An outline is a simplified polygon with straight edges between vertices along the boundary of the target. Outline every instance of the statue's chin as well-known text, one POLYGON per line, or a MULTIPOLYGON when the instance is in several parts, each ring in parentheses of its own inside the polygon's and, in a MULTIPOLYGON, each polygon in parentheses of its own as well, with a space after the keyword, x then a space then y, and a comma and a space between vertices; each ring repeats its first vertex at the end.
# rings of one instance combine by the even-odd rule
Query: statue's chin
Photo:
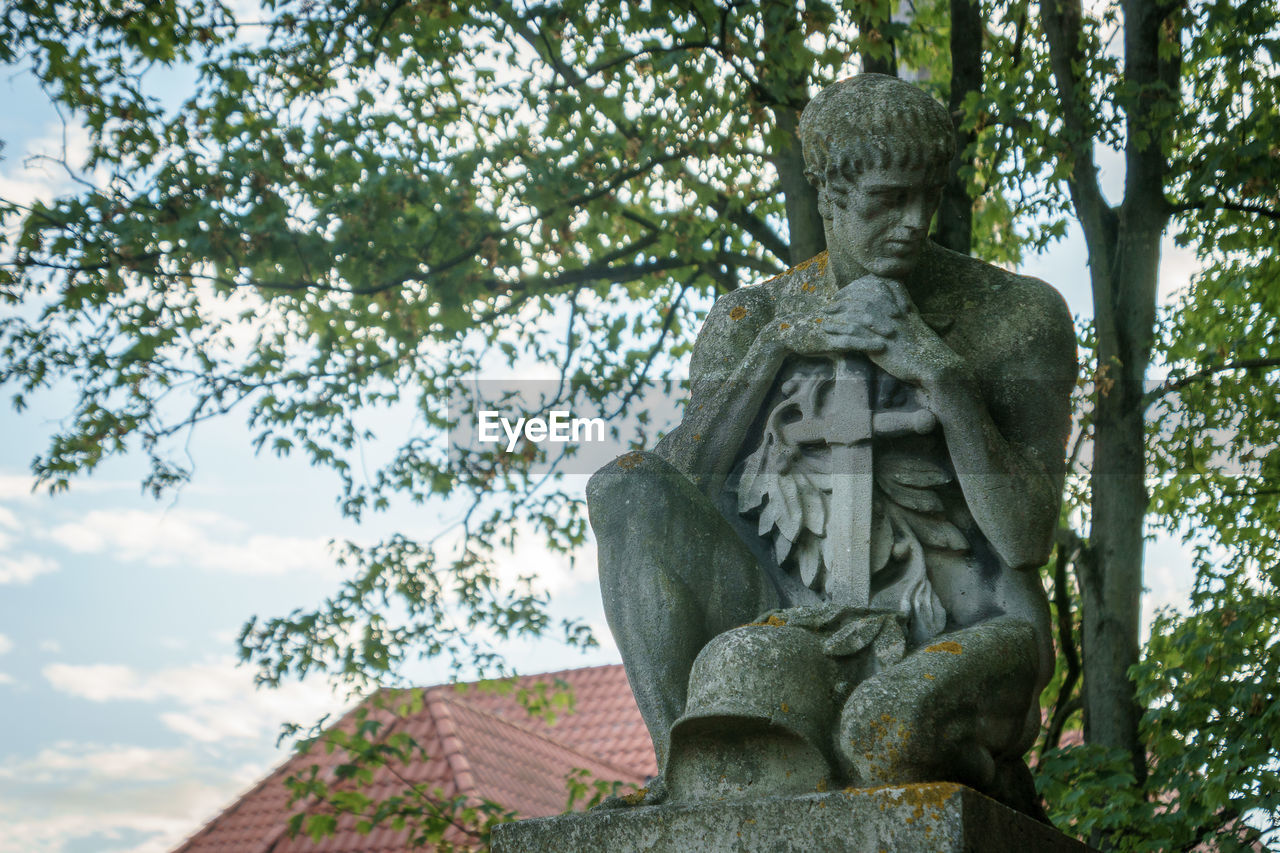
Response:
POLYGON ((879 258, 866 265, 868 271, 884 278, 899 280, 905 279, 915 268, 919 255, 918 251, 912 253, 908 256, 879 258))

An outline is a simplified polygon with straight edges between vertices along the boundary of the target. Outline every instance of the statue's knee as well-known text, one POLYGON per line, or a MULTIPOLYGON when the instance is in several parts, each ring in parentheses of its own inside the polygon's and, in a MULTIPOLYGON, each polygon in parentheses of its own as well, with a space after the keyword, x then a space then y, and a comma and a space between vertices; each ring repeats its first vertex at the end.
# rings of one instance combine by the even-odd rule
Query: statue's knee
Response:
POLYGON ((932 781, 954 781, 982 790, 990 786, 995 777, 995 759, 981 732, 983 721, 979 715, 954 707, 939 713, 938 705, 948 705, 947 698, 928 691, 902 691, 887 683, 882 685, 864 685, 854 692, 842 710, 838 733, 838 744, 842 770, 858 785, 903 784, 932 781))
POLYGON ((1025 732, 1029 706, 1033 705, 1038 663, 1033 628, 1023 620, 999 619, 948 634, 857 686, 842 711, 838 744, 847 773, 861 784, 903 783, 946 779, 986 790, 994 783, 998 762, 1018 757, 1025 748, 1025 732))
POLYGON ((874 679, 861 685, 848 699, 842 710, 837 731, 837 753, 845 776, 860 785, 869 785, 929 781, 931 773, 914 755, 919 739, 930 736, 918 730, 918 724, 911 715, 898 713, 902 706, 874 679))
POLYGON ((656 558, 670 545, 669 534, 677 514, 671 480, 678 475, 666 460, 648 452, 634 452, 622 456, 597 471, 589 480, 586 491, 589 515, 600 553, 599 568, 602 584, 609 586, 617 584, 632 585, 632 576, 642 577, 646 585, 662 582, 662 565, 669 561, 656 558), (644 559, 648 554, 655 559, 644 559))
POLYGON ((710 502, 686 477, 663 458, 653 453, 636 451, 622 456, 597 471, 588 482, 586 493, 591 524, 599 543, 627 542, 642 548, 651 545, 669 549, 674 539, 687 539, 689 535, 723 521, 718 512, 710 502))
POLYGON ((586 495, 593 528, 597 527, 597 516, 602 524, 606 524, 614 518, 613 514, 625 508, 630 508, 638 501, 646 504, 661 499, 664 483, 670 480, 675 472, 669 463, 651 452, 637 451, 619 457, 595 472, 587 483, 586 495))

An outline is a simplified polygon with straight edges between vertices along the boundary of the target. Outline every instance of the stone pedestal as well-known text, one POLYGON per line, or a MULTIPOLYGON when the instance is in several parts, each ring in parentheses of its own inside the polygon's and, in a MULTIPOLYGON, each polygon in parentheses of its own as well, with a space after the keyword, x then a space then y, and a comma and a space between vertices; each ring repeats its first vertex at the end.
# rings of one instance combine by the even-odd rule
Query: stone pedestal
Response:
POLYGON ((970 789, 947 782, 839 791, 767 799, 653 807, 634 807, 528 820, 496 827, 493 837, 493 853, 731 853, 961 853, 1087 853, 1091 849, 970 789))

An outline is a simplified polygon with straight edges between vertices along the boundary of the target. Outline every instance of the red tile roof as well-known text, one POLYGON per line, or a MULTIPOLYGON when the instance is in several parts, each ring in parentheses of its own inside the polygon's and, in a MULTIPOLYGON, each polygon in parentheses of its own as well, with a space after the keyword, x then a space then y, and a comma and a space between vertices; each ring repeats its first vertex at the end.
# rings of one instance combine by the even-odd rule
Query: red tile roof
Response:
POLYGON ((629 768, 645 777, 655 775, 657 771, 653 746, 636 705, 622 665, 611 665, 554 672, 516 679, 516 688, 528 688, 539 683, 551 686, 559 679, 571 687, 574 700, 574 713, 558 715, 551 725, 530 716, 511 694, 503 695, 471 685, 459 685, 455 689, 460 696, 475 707, 539 732, 548 737, 600 758, 608 763, 629 768))
MULTIPOLYGON (((375 769, 372 781, 359 790, 375 800, 401 794, 409 784, 425 784, 445 798, 462 797, 470 803, 491 800, 527 818, 562 812, 567 800, 566 776, 576 768, 584 768, 595 778, 641 785, 656 771, 653 749, 620 664, 516 678, 514 689, 501 691, 468 685, 445 685, 426 689, 422 710, 401 718, 386 708, 369 710, 370 717, 385 722, 378 735, 383 740, 393 732, 407 732, 429 757, 375 769), (572 688, 574 712, 561 714, 551 723, 530 716, 517 699, 517 692, 545 684, 552 690, 558 681, 572 688)), ((290 804, 286 778, 307 773, 314 764, 332 782, 335 766, 348 760, 341 748, 328 753, 317 747, 307 754, 293 756, 174 851, 180 853, 403 853, 406 849, 406 832, 377 827, 365 836, 357 832, 355 818, 340 817, 336 834, 314 842, 305 835, 289 839, 286 825, 293 812, 316 809, 316 805, 290 804)), ((351 711, 337 725, 349 731, 355 725, 356 710, 351 711)))

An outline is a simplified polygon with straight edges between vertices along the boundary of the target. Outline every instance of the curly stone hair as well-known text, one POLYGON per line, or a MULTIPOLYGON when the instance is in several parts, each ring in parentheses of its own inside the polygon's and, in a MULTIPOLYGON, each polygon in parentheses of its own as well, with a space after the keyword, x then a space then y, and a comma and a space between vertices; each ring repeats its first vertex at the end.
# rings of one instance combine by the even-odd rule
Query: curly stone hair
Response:
POLYGON ((951 119, 945 107, 922 90, 893 76, 866 73, 839 81, 820 91, 803 110, 798 128, 808 180, 818 189, 820 213, 830 219, 832 203, 843 208, 849 187, 868 168, 927 168, 941 179, 955 151, 955 138, 951 119))

